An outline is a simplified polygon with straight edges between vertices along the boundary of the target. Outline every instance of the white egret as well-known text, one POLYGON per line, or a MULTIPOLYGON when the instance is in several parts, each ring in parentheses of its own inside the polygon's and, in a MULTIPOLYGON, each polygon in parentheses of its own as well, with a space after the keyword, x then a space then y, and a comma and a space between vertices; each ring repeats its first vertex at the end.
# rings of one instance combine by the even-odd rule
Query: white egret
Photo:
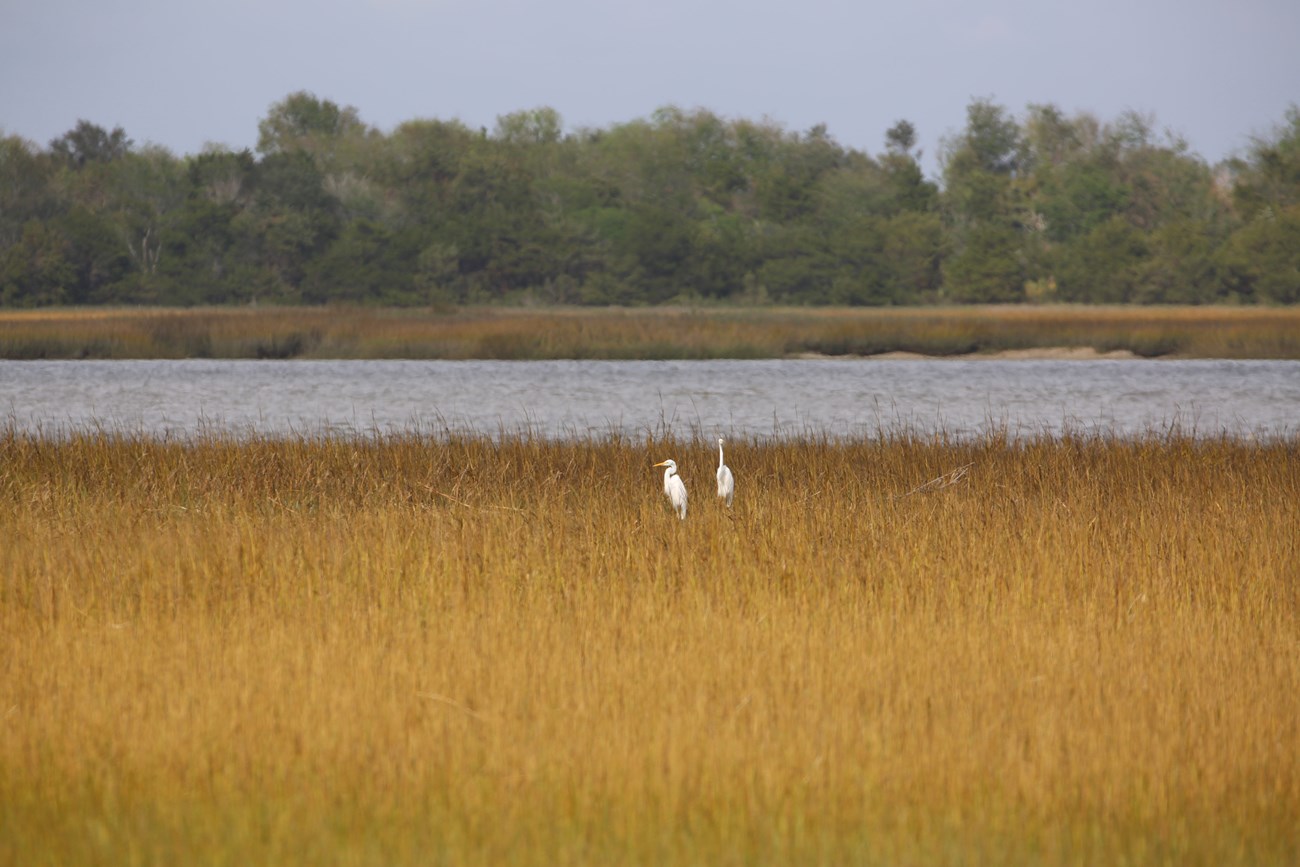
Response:
POLYGON ((677 474, 677 466, 674 460, 669 459, 653 465, 656 467, 666 467, 664 474, 664 492, 669 498, 673 508, 677 512, 680 519, 684 520, 686 516, 687 504, 687 492, 683 481, 677 474))
POLYGON ((725 465, 723 455, 723 440, 720 436, 718 440, 719 450, 719 465, 716 473, 717 485, 717 494, 720 499, 724 499, 727 508, 731 508, 734 495, 735 484, 733 474, 730 468, 725 465))

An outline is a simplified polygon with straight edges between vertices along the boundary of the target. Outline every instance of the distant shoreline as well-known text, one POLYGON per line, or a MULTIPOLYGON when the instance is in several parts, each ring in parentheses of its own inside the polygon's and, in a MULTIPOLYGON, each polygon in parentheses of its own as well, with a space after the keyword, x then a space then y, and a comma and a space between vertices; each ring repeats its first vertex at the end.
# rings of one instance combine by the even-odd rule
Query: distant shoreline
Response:
POLYGON ((878 360, 1114 360, 1146 358, 1300 359, 1300 307, 1095 307, 1056 305, 882 308, 671 307, 533 308, 473 307, 445 308, 315 307, 93 308, 0 310, 0 359, 157 359, 180 358, 266 359, 553 360, 865 359, 878 360))

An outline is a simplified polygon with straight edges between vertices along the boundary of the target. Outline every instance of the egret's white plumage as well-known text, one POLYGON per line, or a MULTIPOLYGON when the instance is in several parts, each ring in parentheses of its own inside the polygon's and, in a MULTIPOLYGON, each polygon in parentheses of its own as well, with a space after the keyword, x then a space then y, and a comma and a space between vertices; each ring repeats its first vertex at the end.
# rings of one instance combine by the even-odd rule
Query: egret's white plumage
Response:
POLYGON ((726 507, 731 508, 733 499, 735 487, 734 477, 730 468, 725 465, 723 455, 723 438, 718 438, 719 450, 719 465, 716 473, 718 497, 725 500, 726 507))
POLYGON ((674 460, 669 459, 653 465, 657 467, 666 467, 664 474, 664 493, 669 498, 673 508, 677 512, 680 519, 685 520, 687 508, 687 492, 683 481, 677 474, 677 466, 674 460))

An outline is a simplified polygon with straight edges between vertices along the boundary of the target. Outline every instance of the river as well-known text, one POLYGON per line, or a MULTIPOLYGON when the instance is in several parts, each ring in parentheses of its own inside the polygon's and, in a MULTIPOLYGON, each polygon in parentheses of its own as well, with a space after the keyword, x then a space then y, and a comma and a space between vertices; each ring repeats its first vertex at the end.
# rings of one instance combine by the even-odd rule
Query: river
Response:
POLYGON ((410 433, 439 435, 451 432, 490 435, 528 431, 547 438, 583 438, 670 432, 682 436, 794 437, 808 434, 838 438, 872 437, 882 432, 944 433, 960 439, 1002 429, 1012 436, 1058 436, 1065 432, 1130 437, 1173 430, 1194 436, 1291 437, 1300 432, 1300 362, 1201 360, 800 360, 740 361, 250 361, 244 360, 0 361, 0 423, 23 432, 57 436, 88 429, 174 438, 221 431, 240 436, 365 436, 410 433))

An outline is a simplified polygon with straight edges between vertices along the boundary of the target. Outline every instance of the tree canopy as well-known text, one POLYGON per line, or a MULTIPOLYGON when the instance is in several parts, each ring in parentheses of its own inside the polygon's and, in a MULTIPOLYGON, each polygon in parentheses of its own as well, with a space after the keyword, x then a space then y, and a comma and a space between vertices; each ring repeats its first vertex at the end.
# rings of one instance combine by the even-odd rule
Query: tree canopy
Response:
POLYGON ((1157 134, 1154 118, 1131 112, 1109 121, 1032 104, 1019 117, 989 97, 971 100, 964 128, 941 142, 939 179, 924 177, 914 124, 902 118, 884 132, 879 154, 844 147, 822 124, 798 133, 769 120, 727 119, 708 111, 665 107, 644 118, 604 128, 566 131, 558 111, 544 106, 503 115, 489 132, 449 120, 415 119, 384 133, 365 124, 357 110, 299 91, 269 107, 254 152, 214 148, 180 157, 83 120, 44 148, 14 136, 0 137, 0 305, 94 304, 362 303, 406 305, 489 303, 647 304, 696 299, 750 303, 882 305, 1060 300, 1087 303, 1297 302, 1300 291, 1300 108, 1238 158, 1210 167, 1175 136, 1157 134))

